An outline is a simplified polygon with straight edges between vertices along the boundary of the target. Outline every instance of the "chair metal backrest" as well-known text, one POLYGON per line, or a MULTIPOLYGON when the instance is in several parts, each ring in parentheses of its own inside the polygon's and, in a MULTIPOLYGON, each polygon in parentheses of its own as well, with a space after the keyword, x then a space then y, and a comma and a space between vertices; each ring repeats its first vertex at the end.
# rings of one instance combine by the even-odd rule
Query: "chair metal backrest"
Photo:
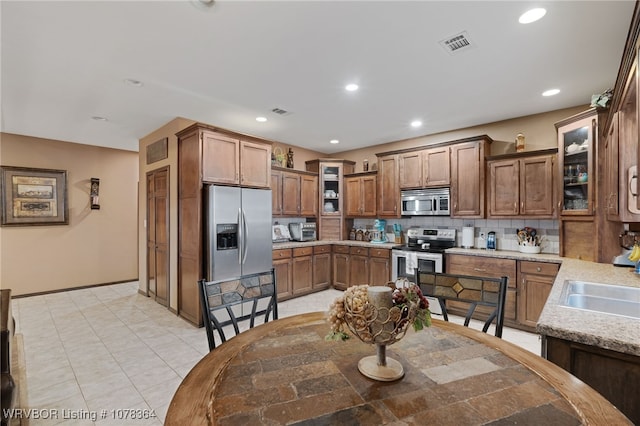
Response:
POLYGON ((275 271, 271 271, 234 278, 216 281, 199 280, 198 284, 203 315, 210 351, 215 348, 214 329, 224 343, 227 339, 223 327, 232 324, 235 335, 240 333, 238 322, 249 318, 249 327, 253 329, 256 317, 264 314, 264 323, 268 322, 270 314, 274 320, 278 318, 277 303, 277 291, 275 271))
POLYGON ((469 307, 465 317, 464 326, 468 325, 478 306, 486 306, 491 308, 482 330, 485 334, 491 324, 495 319, 495 336, 501 338, 503 329, 508 278, 506 276, 498 278, 427 272, 416 270, 415 280, 420 287, 424 295, 437 298, 442 309, 444 320, 448 321, 446 306, 446 300, 452 300, 469 303, 469 307))

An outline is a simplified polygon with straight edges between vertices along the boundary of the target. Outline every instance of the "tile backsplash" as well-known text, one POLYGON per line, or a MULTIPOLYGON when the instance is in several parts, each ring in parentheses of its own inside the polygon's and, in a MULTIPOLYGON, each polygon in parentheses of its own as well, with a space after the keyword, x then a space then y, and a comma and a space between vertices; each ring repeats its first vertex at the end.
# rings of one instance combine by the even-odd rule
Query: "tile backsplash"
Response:
MULTIPOLYGON (((387 219, 387 232, 393 232, 392 225, 396 223, 402 225, 403 232, 412 227, 451 228, 456 229, 456 246, 460 247, 462 243, 462 227, 471 226, 475 227, 474 248, 482 248, 486 247, 485 239, 488 232, 492 231, 496 232, 497 250, 518 251, 518 245, 516 230, 526 227, 535 228, 542 239, 541 249, 542 253, 559 254, 559 234, 558 230, 559 224, 558 220, 518 219, 454 219, 449 217, 435 216, 417 216, 412 218, 392 219, 387 219)), ((374 219, 355 219, 353 227, 365 229, 373 227, 374 219)))

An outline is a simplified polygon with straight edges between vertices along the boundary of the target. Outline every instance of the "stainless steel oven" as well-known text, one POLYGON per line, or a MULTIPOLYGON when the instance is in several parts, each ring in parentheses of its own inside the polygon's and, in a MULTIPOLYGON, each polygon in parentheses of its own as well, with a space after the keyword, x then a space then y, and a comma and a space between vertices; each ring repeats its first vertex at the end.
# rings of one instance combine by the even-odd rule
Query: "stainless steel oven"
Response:
MULTIPOLYGON (((427 272, 445 272, 444 258, 446 249, 454 246, 456 233, 455 229, 436 229, 412 228, 407 231, 407 246, 397 247, 392 250, 392 280, 394 281, 399 278, 405 277, 411 281, 415 281, 415 273, 416 269, 427 272)), ((435 314, 442 314, 439 303, 436 299, 428 297, 430 305, 431 312, 435 314)))

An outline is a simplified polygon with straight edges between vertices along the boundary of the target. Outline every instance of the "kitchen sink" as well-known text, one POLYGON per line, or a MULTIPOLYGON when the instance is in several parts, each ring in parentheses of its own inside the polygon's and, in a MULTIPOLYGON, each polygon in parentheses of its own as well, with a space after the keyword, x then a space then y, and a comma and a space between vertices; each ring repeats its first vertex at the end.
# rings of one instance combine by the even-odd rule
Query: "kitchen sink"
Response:
POLYGON ((566 307, 614 315, 640 319, 640 288, 587 282, 572 280, 566 280, 563 287, 559 305, 566 307))

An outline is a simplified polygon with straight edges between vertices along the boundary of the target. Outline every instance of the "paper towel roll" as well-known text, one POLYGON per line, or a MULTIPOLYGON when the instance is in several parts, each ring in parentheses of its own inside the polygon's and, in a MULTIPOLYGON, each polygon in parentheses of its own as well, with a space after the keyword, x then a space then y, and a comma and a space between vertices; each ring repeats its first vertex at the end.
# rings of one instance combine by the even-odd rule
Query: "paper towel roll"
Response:
POLYGON ((474 227, 463 227, 462 234, 462 247, 465 248, 472 248, 474 245, 474 237, 475 231, 474 227))

